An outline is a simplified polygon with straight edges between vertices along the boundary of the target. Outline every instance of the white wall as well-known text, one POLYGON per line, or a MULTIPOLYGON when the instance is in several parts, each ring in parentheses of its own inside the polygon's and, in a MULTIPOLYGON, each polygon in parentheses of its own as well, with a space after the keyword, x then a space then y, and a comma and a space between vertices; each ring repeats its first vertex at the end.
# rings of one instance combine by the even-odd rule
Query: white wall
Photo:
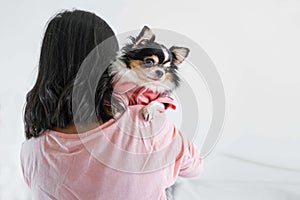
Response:
POLYGON ((39 1, 19 1, 13 0, 2 2, 0 16, 0 53, 1 57, 0 62, 1 71, 0 76, 0 147, 7 150, 2 151, 0 165, 5 165, 5 159, 17 153, 10 153, 7 147, 15 147, 18 152, 18 147, 23 140, 22 112, 26 93, 31 87, 35 79, 41 41, 46 22, 51 16, 61 9, 79 8, 89 10, 104 18, 113 28, 118 33, 141 28, 145 23, 151 27, 169 29, 182 33, 198 43, 203 47, 214 62, 223 80, 227 99, 227 118, 222 138, 219 145, 226 144, 238 137, 255 134, 280 141, 284 138, 290 138, 299 139, 300 128, 299 124, 300 120, 300 61, 299 57, 300 49, 300 1, 294 0, 256 0, 246 1, 232 0, 224 1, 220 0, 204 1, 127 1, 73 1, 67 0, 39 1))

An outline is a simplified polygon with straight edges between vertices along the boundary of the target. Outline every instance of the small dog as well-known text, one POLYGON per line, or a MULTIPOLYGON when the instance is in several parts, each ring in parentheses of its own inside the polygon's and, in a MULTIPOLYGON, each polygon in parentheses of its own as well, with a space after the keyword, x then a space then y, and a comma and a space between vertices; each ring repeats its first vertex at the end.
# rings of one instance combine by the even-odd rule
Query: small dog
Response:
MULTIPOLYGON (((113 85, 120 85, 130 83, 134 84, 138 87, 142 87, 149 91, 163 95, 169 94, 172 91, 179 86, 180 80, 177 73, 178 67, 189 54, 189 49, 184 47, 179 47, 173 46, 168 49, 163 45, 155 42, 155 36, 150 28, 145 25, 137 37, 130 37, 131 42, 122 48, 121 53, 111 65, 109 69, 109 73, 112 78, 113 85)), ((144 107, 142 113, 145 120, 151 120, 157 111, 162 112, 165 108, 164 104, 154 100, 144 107)))
MULTIPOLYGON (((153 94, 156 98, 146 103, 142 111, 142 114, 145 120, 152 120, 157 112, 163 112, 167 107, 164 101, 157 102, 156 100, 159 96, 168 97, 172 91, 178 87, 180 83, 180 79, 178 75, 178 67, 188 55, 190 50, 188 48, 173 46, 168 49, 163 45, 155 42, 155 36, 150 28, 145 25, 137 37, 130 37, 131 41, 121 49, 119 56, 112 62, 108 69, 108 74, 104 78, 102 83, 109 85, 107 91, 104 95, 103 107, 104 115, 107 119, 115 113, 124 111, 125 107, 130 104, 130 100, 135 98, 131 96, 143 94, 139 91, 149 92, 153 94), (112 96, 110 91, 115 91, 117 90, 123 95, 128 92, 130 95, 126 95, 125 106, 123 101, 123 107, 120 103, 120 98, 112 96), (123 88, 119 91, 117 87, 123 88), (108 82, 112 83, 111 86, 108 82), (133 88, 135 91, 131 91, 133 88), (111 99, 109 103, 108 99, 111 99)), ((166 195, 168 200, 173 200, 174 185, 166 189, 166 195)))

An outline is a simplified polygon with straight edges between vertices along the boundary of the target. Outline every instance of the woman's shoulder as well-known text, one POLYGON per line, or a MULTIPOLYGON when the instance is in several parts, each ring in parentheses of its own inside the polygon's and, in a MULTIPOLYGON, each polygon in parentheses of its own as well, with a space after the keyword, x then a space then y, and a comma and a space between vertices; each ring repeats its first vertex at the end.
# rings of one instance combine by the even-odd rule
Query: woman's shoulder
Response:
POLYGON ((37 157, 35 156, 40 153, 41 145, 45 139, 45 135, 46 131, 43 132, 45 133, 43 133, 38 137, 37 138, 33 137, 22 142, 21 147, 21 153, 20 151, 21 157, 21 161, 23 162, 27 162, 33 159, 33 157, 37 157))

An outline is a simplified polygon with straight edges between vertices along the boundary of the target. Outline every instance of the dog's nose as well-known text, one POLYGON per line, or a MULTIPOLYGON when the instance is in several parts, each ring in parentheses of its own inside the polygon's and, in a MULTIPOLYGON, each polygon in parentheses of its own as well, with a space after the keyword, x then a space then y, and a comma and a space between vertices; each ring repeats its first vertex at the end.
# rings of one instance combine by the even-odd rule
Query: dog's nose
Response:
POLYGON ((164 73, 162 71, 158 70, 155 71, 155 72, 158 77, 161 78, 162 77, 164 73))

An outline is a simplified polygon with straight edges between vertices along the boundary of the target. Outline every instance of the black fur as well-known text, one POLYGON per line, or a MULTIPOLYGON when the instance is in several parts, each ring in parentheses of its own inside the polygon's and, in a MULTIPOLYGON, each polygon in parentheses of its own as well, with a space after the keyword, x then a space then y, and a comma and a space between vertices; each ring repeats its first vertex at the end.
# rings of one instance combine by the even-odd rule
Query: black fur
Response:
POLYGON ((169 61, 170 61, 171 64, 169 70, 168 68, 168 73, 171 73, 173 78, 172 80, 176 88, 178 87, 180 83, 180 79, 178 75, 178 66, 174 64, 175 54, 171 52, 164 45, 154 42, 155 41, 150 41, 144 45, 140 47, 136 48, 133 48, 135 40, 134 37, 130 37, 131 41, 132 42, 128 44, 122 48, 122 55, 120 58, 126 65, 129 69, 131 67, 129 66, 130 60, 143 60, 146 56, 150 56, 155 55, 159 58, 159 64, 163 64, 169 61), (169 55, 169 59, 168 60, 164 62, 165 58, 163 51, 163 48, 166 49, 169 55))

